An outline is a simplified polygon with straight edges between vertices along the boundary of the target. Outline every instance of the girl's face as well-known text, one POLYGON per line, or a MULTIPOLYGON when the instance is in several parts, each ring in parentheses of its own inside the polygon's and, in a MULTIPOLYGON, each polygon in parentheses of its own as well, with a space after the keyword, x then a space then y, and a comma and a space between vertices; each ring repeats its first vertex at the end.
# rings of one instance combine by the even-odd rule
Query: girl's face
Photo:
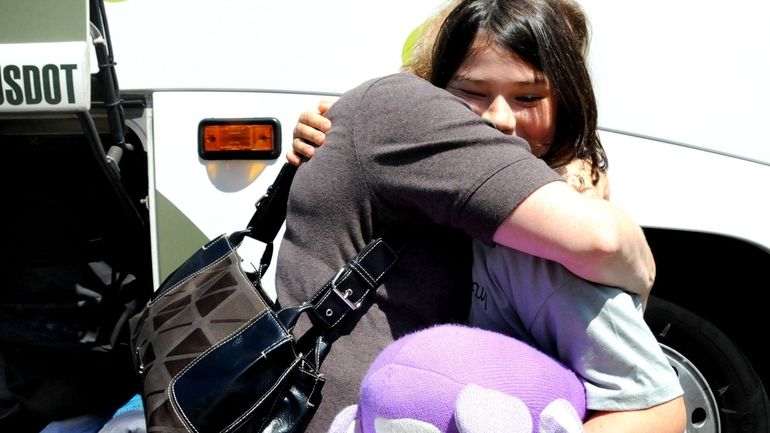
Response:
POLYGON ((556 101, 547 79, 530 65, 500 46, 477 38, 472 46, 467 59, 463 62, 445 88, 451 93, 467 102, 476 114, 490 121, 502 132, 522 138, 529 142, 533 154, 540 157, 546 153, 553 141, 556 118, 556 101))

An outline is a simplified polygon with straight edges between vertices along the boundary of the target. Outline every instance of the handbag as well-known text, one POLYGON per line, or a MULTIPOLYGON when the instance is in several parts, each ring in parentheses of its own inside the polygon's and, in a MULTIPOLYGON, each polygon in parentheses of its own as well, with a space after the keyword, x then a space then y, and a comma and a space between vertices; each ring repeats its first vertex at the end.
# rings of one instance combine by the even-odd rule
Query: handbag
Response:
POLYGON ((140 378, 148 432, 255 432, 286 433, 304 431, 320 402, 325 378, 319 369, 332 343, 327 335, 366 300, 396 261, 406 238, 402 232, 389 230, 368 244, 332 277, 307 301, 298 306, 282 308, 265 293, 259 281, 272 257, 272 243, 285 218, 289 188, 297 167, 285 164, 275 181, 260 200, 246 230, 221 235, 199 249, 163 282, 148 305, 130 320, 132 349, 140 378), (254 272, 245 272, 236 248, 247 235, 266 244, 260 264, 254 272), (312 325, 302 336, 291 332, 300 316, 306 313, 312 325))

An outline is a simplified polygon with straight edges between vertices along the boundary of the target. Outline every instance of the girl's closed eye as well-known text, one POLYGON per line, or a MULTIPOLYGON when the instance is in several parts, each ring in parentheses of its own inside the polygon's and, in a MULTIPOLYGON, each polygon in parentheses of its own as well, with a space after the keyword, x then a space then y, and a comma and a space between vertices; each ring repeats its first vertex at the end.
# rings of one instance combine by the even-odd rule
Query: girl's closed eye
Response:
POLYGON ((533 105, 546 98, 546 96, 531 94, 533 95, 524 95, 516 96, 515 99, 518 102, 522 104, 529 105, 533 105))
POLYGON ((464 96, 476 99, 484 99, 488 96, 485 91, 478 89, 469 87, 455 86, 457 87, 452 87, 447 89, 452 93, 453 93, 457 96, 464 96))

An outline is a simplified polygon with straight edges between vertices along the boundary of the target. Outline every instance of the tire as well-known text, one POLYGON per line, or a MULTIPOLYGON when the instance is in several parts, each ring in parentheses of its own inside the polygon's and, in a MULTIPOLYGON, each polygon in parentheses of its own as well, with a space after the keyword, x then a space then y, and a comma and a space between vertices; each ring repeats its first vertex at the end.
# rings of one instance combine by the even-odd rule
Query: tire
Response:
POLYGON ((676 371, 685 391, 685 402, 688 414, 687 433, 766 433, 770 430, 770 403, 760 378, 749 361, 731 339, 706 320, 675 304, 651 296, 645 314, 645 319, 661 345, 669 361, 676 371))

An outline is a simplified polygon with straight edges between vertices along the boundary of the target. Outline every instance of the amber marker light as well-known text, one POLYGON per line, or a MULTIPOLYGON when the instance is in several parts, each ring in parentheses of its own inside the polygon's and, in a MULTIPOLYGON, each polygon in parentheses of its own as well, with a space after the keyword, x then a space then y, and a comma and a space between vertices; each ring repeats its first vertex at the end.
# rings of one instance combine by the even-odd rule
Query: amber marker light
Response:
POLYGON ((200 157, 205 160, 244 159, 253 159, 257 160, 270 159, 275 159, 281 154, 281 133, 279 120, 272 118, 248 118, 246 119, 203 119, 199 125, 198 151, 200 157))

